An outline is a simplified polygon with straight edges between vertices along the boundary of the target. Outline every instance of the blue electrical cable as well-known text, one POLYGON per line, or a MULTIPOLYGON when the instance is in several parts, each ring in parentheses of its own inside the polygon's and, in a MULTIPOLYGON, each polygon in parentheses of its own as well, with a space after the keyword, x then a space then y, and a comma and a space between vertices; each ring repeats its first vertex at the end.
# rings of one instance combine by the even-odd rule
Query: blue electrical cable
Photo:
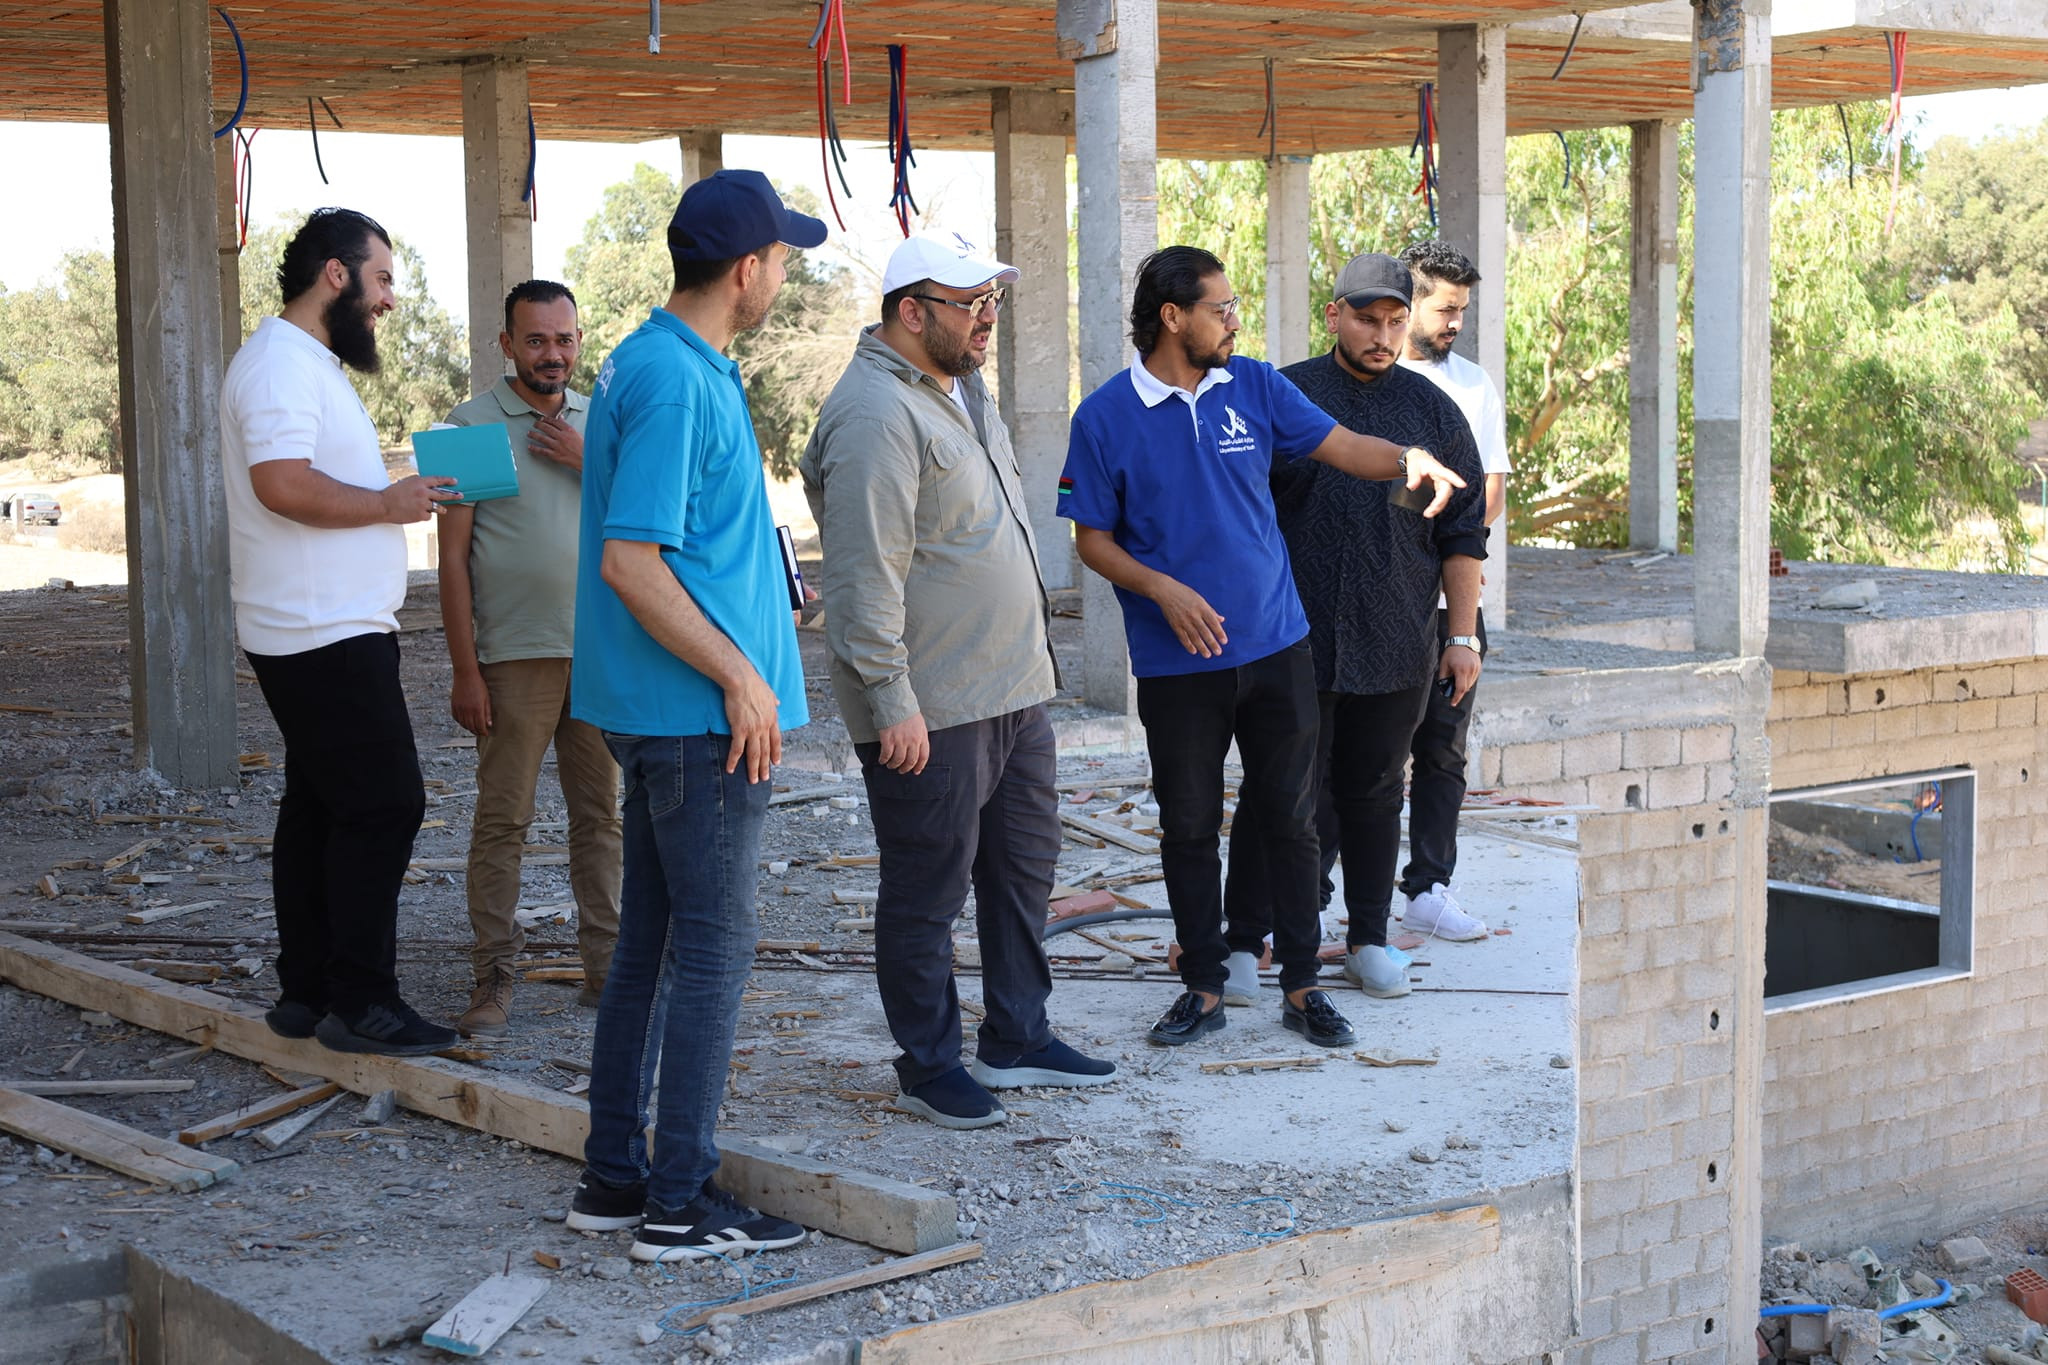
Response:
POLYGON ((227 25, 235 44, 240 74, 240 89, 237 105, 234 112, 226 124, 213 132, 213 138, 218 139, 236 128, 245 111, 249 88, 248 66, 245 47, 234 22, 225 8, 216 7, 216 11, 227 25))
POLYGON ((533 198, 537 158, 537 138, 533 114, 530 105, 527 114, 529 138, 529 160, 521 202, 531 202, 533 198))
POLYGON ((1941 806, 1941 792, 1939 783, 1932 783, 1934 801, 1929 805, 1921 805, 1915 811, 1909 823, 1909 836, 1913 849, 1915 862, 1923 861, 1924 857, 1917 839, 1917 825, 1928 810, 1939 810, 1941 806))
POLYGON ((1564 162, 1564 174, 1561 188, 1567 190, 1571 187, 1572 177, 1572 154, 1569 142, 1565 135, 1561 130, 1552 129, 1553 135, 1558 139, 1563 150, 1564 162))
MULTIPOLYGON (((1878 1317, 1882 1322, 1913 1312, 1946 1306, 1953 1297, 1953 1287, 1949 1281, 1937 1278, 1937 1295, 1907 1301, 1879 1310, 1878 1317)), ((1760 1310, 1759 1317, 1768 1318, 1795 1316, 1824 1315, 1835 1310, 1831 1305, 1814 1303, 1775 1305, 1760 1310)))

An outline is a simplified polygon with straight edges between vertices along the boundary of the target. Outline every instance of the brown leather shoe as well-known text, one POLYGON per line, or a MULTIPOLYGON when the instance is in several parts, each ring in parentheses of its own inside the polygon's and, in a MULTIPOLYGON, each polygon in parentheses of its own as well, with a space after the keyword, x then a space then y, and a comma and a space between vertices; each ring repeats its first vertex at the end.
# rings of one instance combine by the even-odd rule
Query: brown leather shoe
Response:
POLYGON ((576 1003, 580 1006, 594 1009, 600 1004, 606 979, 601 976, 592 978, 586 975, 586 980, 579 992, 576 1003))
POLYGON ((507 1032, 514 979, 509 974, 497 973, 487 979, 477 982, 473 990, 468 1008, 458 1021, 458 1028, 465 1037, 503 1037, 507 1032))

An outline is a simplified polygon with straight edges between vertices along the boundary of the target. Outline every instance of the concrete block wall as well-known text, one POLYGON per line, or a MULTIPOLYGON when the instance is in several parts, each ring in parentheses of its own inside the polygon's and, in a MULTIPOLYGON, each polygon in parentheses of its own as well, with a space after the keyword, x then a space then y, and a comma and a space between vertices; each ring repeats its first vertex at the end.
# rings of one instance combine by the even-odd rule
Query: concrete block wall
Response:
POLYGON ((1752 1358, 1757 1283, 1759 1170, 1754 1102, 1762 1065, 1761 977, 1763 801, 1768 788, 1763 730, 1770 675, 1760 660, 1727 664, 1497 682, 1479 721, 1482 785, 1598 809, 1580 818, 1580 922, 1577 1008, 1579 1297, 1577 1335, 1561 1354, 1568 1365, 1633 1365, 1645 1361, 1722 1362, 1752 1358))
POLYGON ((1785 789, 1959 766, 1976 768, 1977 842, 1974 976, 1782 1012, 1768 1016, 1763 1097, 1765 1231, 1824 1249, 1937 1234, 2048 1197, 2033 1174, 2048 1157, 2048 772, 2048 659, 2024 659, 1970 667, 1849 676, 1779 673, 1772 693, 1768 721, 1774 787, 1785 789))

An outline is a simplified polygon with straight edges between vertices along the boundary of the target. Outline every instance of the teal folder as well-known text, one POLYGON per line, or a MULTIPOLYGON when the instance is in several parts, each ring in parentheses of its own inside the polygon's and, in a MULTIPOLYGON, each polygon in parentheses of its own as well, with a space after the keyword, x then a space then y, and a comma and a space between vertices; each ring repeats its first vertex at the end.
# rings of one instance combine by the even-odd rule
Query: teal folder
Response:
POLYGON ((421 475, 454 477, 464 504, 518 495, 519 487, 509 428, 502 423, 460 427, 446 427, 413 433, 412 440, 416 463, 421 475))

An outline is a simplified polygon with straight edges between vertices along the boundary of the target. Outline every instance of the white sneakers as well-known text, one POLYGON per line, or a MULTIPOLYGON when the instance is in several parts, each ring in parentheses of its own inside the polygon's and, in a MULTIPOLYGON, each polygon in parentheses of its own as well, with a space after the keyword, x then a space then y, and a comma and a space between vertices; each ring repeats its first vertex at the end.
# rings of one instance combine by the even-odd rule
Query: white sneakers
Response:
POLYGON ((1251 1006, 1257 1003, 1260 987, 1258 971, 1258 958, 1248 952, 1232 952, 1226 960, 1227 980, 1222 993, 1222 1003, 1227 1006, 1251 1006))
POLYGON ((1376 945, 1361 945, 1348 950, 1344 965, 1344 974, 1367 994, 1379 998, 1395 998, 1409 994, 1411 989, 1405 970, 1392 959, 1387 948, 1376 945))
POLYGON ((1447 886, 1436 882, 1428 892, 1408 898, 1406 912, 1402 919, 1403 926, 1410 930, 1448 941, 1472 941, 1486 938, 1490 932, 1483 922, 1463 911, 1447 886))

